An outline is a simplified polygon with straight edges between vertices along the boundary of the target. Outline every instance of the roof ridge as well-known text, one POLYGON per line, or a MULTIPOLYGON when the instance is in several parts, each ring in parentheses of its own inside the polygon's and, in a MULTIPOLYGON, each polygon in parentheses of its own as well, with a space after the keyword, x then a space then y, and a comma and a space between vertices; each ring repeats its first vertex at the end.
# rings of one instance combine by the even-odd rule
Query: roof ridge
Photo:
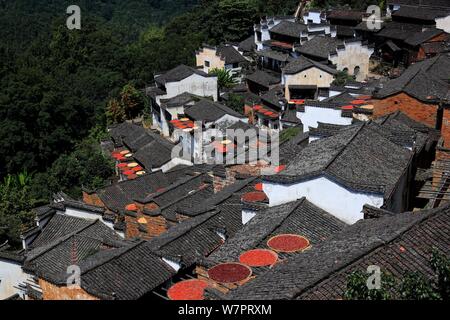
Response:
MULTIPOLYGON (((41 256, 65 241, 78 234, 94 225, 98 222, 100 222, 99 218, 92 221, 88 224, 89 225, 84 226, 77 230, 71 233, 57 239, 45 246, 36 248, 38 252, 34 255, 31 255, 27 261, 32 261, 41 256)), ((81 219, 84 220, 86 219, 81 219)), ((30 253, 32 252, 31 250, 30 253)))
MULTIPOLYGON (((213 185, 209 184, 205 187, 203 187, 198 189, 192 190, 185 195, 181 196, 183 197, 178 198, 170 203, 158 209, 161 211, 186 199, 212 186, 213 185)), ((178 209, 177 207, 176 211, 178 209)))
MULTIPOLYGON (((265 229, 268 231, 271 231, 266 233, 266 236, 272 233, 281 226, 290 215, 302 205, 307 201, 305 196, 295 201, 295 203, 290 209, 278 223, 273 225, 273 227, 269 229, 270 228, 265 229)), ((264 241, 264 237, 260 242, 258 242, 258 246, 261 242, 262 241, 264 241)), ((275 208, 277 207, 272 207, 267 209, 268 210, 275 208)))
MULTIPOLYGON (((211 219, 221 212, 222 211, 216 208, 215 209, 209 210, 210 216, 202 216, 198 217, 199 222, 197 222, 193 225, 189 226, 187 229, 180 233, 175 237, 167 239, 166 240, 163 244, 159 245, 157 245, 157 249, 156 250, 159 254, 162 249, 162 248, 180 238, 189 232, 210 220, 211 219)), ((169 234, 170 230, 166 233, 166 237, 169 234)), ((179 227, 183 224, 178 224, 179 227)), ((159 239, 157 238, 159 237, 155 238, 153 239, 159 239)))
MULTIPOLYGON (((99 263, 92 266, 88 266, 87 268, 83 269, 82 270, 81 275, 83 275, 111 261, 116 259, 126 253, 134 249, 143 244, 148 242, 144 240, 140 240, 135 244, 133 244, 128 247, 126 247, 116 248, 117 252, 107 252, 111 254, 112 255, 99 263)), ((86 259, 84 262, 86 263, 86 259)))
POLYGON ((145 203, 148 203, 155 200, 156 197, 160 196, 169 192, 193 180, 206 175, 206 173, 201 173, 191 176, 186 176, 180 179, 163 190, 154 194, 151 194, 143 199, 137 200, 137 199, 135 200, 139 202, 141 200, 145 201, 145 203))
MULTIPOLYGON (((313 283, 305 287, 299 291, 293 292, 293 297, 294 299, 300 296, 304 292, 308 290, 328 278, 333 274, 337 273, 368 255, 374 252, 383 246, 387 245, 391 243, 402 236, 416 226, 431 218, 435 216, 442 211, 442 207, 438 207, 440 208, 433 209, 425 213, 422 217, 417 220, 408 222, 405 226, 399 228, 399 232, 395 232, 390 235, 387 239, 383 239, 383 238, 376 235, 373 238, 378 240, 378 244, 375 244, 373 248, 369 248, 369 249, 363 252, 356 257, 347 262, 323 276, 319 279, 313 283)), ((417 213, 411 212, 406 213, 412 215, 417 215, 417 213)), ((378 220, 385 219, 389 219, 389 217, 382 218, 378 220)))

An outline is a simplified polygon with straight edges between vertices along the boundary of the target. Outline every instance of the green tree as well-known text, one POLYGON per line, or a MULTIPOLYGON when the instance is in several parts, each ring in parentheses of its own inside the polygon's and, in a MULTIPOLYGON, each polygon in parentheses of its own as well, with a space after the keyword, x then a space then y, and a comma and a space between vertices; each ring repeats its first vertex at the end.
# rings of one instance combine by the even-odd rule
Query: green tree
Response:
POLYGON ((226 103, 227 106, 231 109, 242 114, 244 114, 245 99, 241 96, 233 93, 229 93, 227 102, 226 103))
POLYGON ((210 76, 211 75, 217 76, 218 80, 218 85, 219 89, 231 88, 232 87, 236 84, 236 81, 229 70, 214 68, 209 71, 210 76))
POLYGON ((368 275, 360 270, 356 271, 350 274, 347 279, 347 288, 344 294, 344 298, 348 300, 384 300, 393 299, 416 300, 449 300, 450 284, 450 258, 449 258, 434 248, 432 254, 430 261, 430 265, 435 274, 434 278, 429 279, 417 272, 408 272, 399 278, 394 278, 392 275, 382 272, 381 285, 381 289, 369 289, 367 285, 368 275))
POLYGON ((336 75, 334 76, 334 80, 332 84, 336 86, 343 86, 349 82, 355 80, 355 77, 350 75, 349 75, 347 71, 338 71, 336 75))
POLYGON ((124 107, 117 99, 111 99, 108 103, 106 114, 108 122, 108 123, 113 124, 121 123, 122 122, 126 120, 126 115, 124 107))
POLYGON ((7 241, 13 246, 20 246, 20 234, 26 229, 33 225, 34 217, 31 211, 35 206, 41 204, 38 200, 31 197, 30 190, 31 176, 25 172, 17 175, 8 175, 0 185, 0 243, 7 241))
POLYGON ((120 103, 126 115, 127 119, 132 119, 134 118, 144 111, 148 102, 147 101, 143 93, 138 90, 131 84, 126 84, 123 88, 121 92, 121 98, 120 103))

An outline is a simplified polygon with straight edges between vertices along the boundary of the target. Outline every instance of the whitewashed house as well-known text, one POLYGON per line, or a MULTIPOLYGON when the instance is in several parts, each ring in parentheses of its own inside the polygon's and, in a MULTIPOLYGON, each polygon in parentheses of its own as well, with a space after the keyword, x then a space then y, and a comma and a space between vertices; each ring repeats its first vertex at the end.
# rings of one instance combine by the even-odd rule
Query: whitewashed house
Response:
POLYGON ((241 73, 243 64, 247 63, 248 61, 242 54, 242 53, 238 51, 238 47, 234 46, 230 44, 224 44, 217 47, 205 45, 196 52, 196 62, 197 68, 201 68, 208 75, 212 69, 221 69, 231 72, 229 73, 237 79, 241 81, 241 73))
POLYGON ((401 146, 391 141, 380 133, 378 124, 373 123, 363 123, 340 131, 338 134, 313 142, 301 151, 281 174, 264 177, 263 188, 269 199, 270 207, 290 202, 303 197, 343 221, 352 224, 363 218, 362 210, 364 205, 368 204, 375 207, 382 208, 396 212, 402 212, 409 208, 409 193, 408 184, 411 178, 411 172, 413 153, 401 146))
POLYGON ((349 40, 345 40, 342 46, 338 46, 334 52, 331 52, 328 59, 338 70, 342 71, 346 70, 351 75, 355 77, 356 81, 365 81, 369 74, 370 58, 374 52, 374 46, 368 44, 359 39, 353 39, 349 40))
POLYGON ((185 110, 185 118, 178 121, 172 121, 171 125, 173 134, 172 140, 179 142, 182 148, 182 158, 189 158, 201 163, 207 160, 207 155, 204 148, 211 142, 211 137, 214 137, 217 132, 225 133, 226 129, 239 122, 248 123, 247 117, 219 103, 206 99, 202 99, 185 110))
POLYGON ((320 90, 325 88, 329 89, 334 80, 334 76, 337 72, 336 70, 326 65, 304 57, 301 57, 291 62, 282 69, 282 84, 285 88, 285 96, 286 100, 309 99, 317 99, 320 90))

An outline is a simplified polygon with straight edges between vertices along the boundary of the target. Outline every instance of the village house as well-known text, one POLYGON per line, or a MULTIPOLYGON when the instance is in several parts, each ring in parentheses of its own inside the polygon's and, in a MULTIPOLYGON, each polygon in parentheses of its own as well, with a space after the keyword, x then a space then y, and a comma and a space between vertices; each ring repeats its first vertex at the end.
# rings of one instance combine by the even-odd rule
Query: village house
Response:
POLYGON ((342 39, 353 38, 355 35, 355 27, 362 22, 363 18, 366 14, 365 12, 350 10, 346 10, 343 9, 339 10, 332 10, 326 14, 326 18, 328 22, 332 25, 336 26, 336 37, 342 39))
POLYGON ((339 39, 326 36, 319 36, 303 43, 295 49, 301 55, 319 62, 327 64, 328 62, 335 66, 337 70, 346 72, 355 77, 357 81, 363 81, 368 77, 369 73, 370 58, 374 52, 374 48, 367 43, 359 39, 355 39, 339 40, 339 39))
MULTIPOLYGON (((441 255, 449 256, 449 210, 448 206, 432 210, 426 210, 418 212, 409 212, 398 214, 366 206, 364 210, 367 218, 332 235, 328 239, 317 244, 309 249, 295 255, 283 263, 278 264, 257 275, 244 286, 239 286, 227 294, 214 289, 207 289, 205 296, 210 299, 240 300, 255 299, 273 300, 282 299, 309 300, 342 300, 347 289, 348 277, 351 273, 357 271, 366 272, 369 265, 378 265, 382 271, 390 274, 397 279, 402 278, 407 272, 417 272, 426 277, 436 276, 430 266, 433 250, 437 250, 441 255)), ((394 288, 393 297, 399 297, 399 293, 394 288)))
POLYGON ((215 289, 223 294, 227 294, 231 290, 250 282, 256 277, 261 276, 279 262, 291 259, 294 255, 302 255, 301 250, 294 252, 275 252, 268 244, 272 238, 288 235, 302 237, 306 243, 304 249, 308 250, 333 235, 343 230, 347 225, 303 198, 297 201, 267 209, 261 208, 253 218, 240 230, 222 246, 208 257, 197 264, 196 272, 199 279, 208 282, 208 290, 215 289), (246 254, 260 255, 263 262, 258 265, 252 265, 252 276, 232 284, 221 283, 208 275, 208 270, 229 264, 231 262, 244 263, 246 254), (263 258, 268 255, 268 259, 263 258))
POLYGON ((261 70, 257 70, 252 73, 245 76, 246 81, 248 90, 254 94, 259 95, 268 91, 278 86, 281 82, 281 78, 275 74, 269 73, 261 70))
POLYGON ((222 69, 230 72, 230 74, 236 78, 240 79, 241 72, 243 64, 247 63, 249 61, 238 51, 238 47, 229 44, 225 44, 217 47, 205 45, 196 52, 196 64, 197 68, 202 68, 205 73, 209 74, 211 70, 216 69, 222 69))
POLYGON ((70 290, 67 286, 69 278, 68 269, 71 265, 76 265, 91 254, 113 248, 120 247, 124 240, 114 231, 98 219, 88 219, 62 214, 54 211, 44 226, 40 225, 40 232, 30 244, 24 256, 23 271, 30 275, 30 280, 23 284, 27 290, 27 298, 32 299, 54 300, 93 299, 82 290, 78 289, 70 290))
POLYGON ((422 25, 393 21, 384 24, 382 29, 375 34, 376 55, 384 62, 391 63, 394 67, 401 66, 407 67, 413 63, 436 56, 442 52, 446 51, 446 43, 449 39, 449 35, 442 30, 432 27, 424 28, 422 25))
POLYGON ((111 156, 116 160, 116 170, 117 174, 121 180, 134 179, 149 172, 162 171, 167 171, 179 165, 191 165, 190 161, 180 158, 171 156, 175 145, 158 134, 141 126, 126 122, 112 127, 109 130, 114 146, 111 156))
POLYGON ((167 100, 178 96, 182 94, 187 93, 203 97, 209 97, 217 101, 219 92, 218 94, 217 76, 210 75, 200 70, 185 65, 181 65, 163 74, 155 75, 155 86, 146 88, 145 91, 146 95, 151 99, 152 105, 152 114, 154 124, 157 130, 164 131, 164 124, 162 119, 165 118, 163 109, 160 108, 161 104, 161 100, 167 100))
POLYGON ((6 243, 0 245, 0 300, 6 300, 15 298, 26 299, 26 287, 21 287, 21 284, 32 281, 31 276, 22 270, 22 266, 24 259, 23 253, 21 250, 17 251, 12 251, 8 244, 6 243))
POLYGON ((409 67, 401 76, 386 83, 383 88, 374 93, 374 98, 371 102, 374 107, 374 118, 379 117, 397 111, 401 111, 413 119, 435 129, 440 130, 447 144, 450 137, 450 130, 446 120, 446 112, 443 103, 448 97, 450 86, 448 76, 450 73, 450 58, 446 53, 435 57, 415 64, 409 67))
POLYGON ((229 108, 223 104, 206 99, 201 99, 193 105, 186 108, 183 117, 179 120, 172 120, 170 123, 170 132, 173 132, 172 136, 172 140, 179 143, 180 151, 180 157, 186 160, 190 159, 196 163, 203 163, 208 161, 208 153, 205 148, 212 143, 212 139, 218 139, 223 136, 227 128, 240 121, 244 122, 248 122, 248 118, 242 114, 229 108))
POLYGON ((278 175, 264 177, 264 191, 268 196, 271 206, 287 203, 305 197, 313 203, 346 223, 354 223, 362 218, 361 209, 366 204, 381 207, 400 213, 409 207, 410 197, 409 183, 412 179, 411 168, 414 153, 392 142, 381 133, 382 128, 376 123, 362 123, 344 130, 333 136, 312 143, 301 151, 293 161, 278 175))
POLYGON ((324 88, 329 88, 334 80, 334 76, 337 72, 336 70, 328 66, 304 57, 301 57, 289 63, 282 71, 282 84, 285 88, 285 98, 289 101, 293 100, 316 99, 320 90, 324 88))

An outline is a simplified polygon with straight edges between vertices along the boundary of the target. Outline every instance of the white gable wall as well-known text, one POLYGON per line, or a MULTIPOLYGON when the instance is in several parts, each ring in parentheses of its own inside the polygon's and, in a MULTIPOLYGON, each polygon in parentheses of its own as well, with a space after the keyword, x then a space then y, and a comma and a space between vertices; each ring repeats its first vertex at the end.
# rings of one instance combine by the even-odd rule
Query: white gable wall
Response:
POLYGON ((379 195, 353 192, 349 190, 325 177, 320 177, 290 185, 284 185, 271 182, 263 182, 263 188, 268 197, 271 207, 295 201, 304 197, 317 206, 328 212, 339 219, 349 224, 353 224, 364 218, 362 211, 364 205, 367 204, 380 208, 384 202, 383 196, 379 195))
POLYGON ((369 74, 369 70, 370 58, 374 52, 374 48, 370 48, 366 45, 362 45, 360 41, 356 42, 345 43, 345 49, 337 49, 337 54, 329 57, 329 60, 336 66, 338 70, 348 69, 348 73, 351 75, 354 75, 355 68, 359 66, 359 72, 356 76, 356 81, 363 81, 367 78, 369 74))
POLYGON ((450 14, 449 16, 441 18, 437 18, 436 21, 436 28, 439 29, 443 30, 448 33, 450 33, 450 14))
POLYGON ((305 22, 309 22, 310 19, 314 24, 320 24, 321 22, 321 12, 308 12, 308 13, 303 15, 303 19, 305 22))
POLYGON ((20 264, 15 262, 3 259, 0 259, 0 300, 3 300, 23 291, 15 287, 27 280, 31 280, 31 276, 23 272, 22 268, 20 264))
POLYGON ((196 74, 194 74, 178 82, 170 82, 166 84, 166 90, 167 94, 158 98, 163 99, 169 99, 186 92, 196 95, 204 97, 213 97, 216 102, 218 97, 217 77, 206 77, 196 74))
POLYGON ((302 120, 303 126, 303 131, 308 133, 309 127, 318 128, 318 122, 340 125, 348 125, 352 124, 352 118, 341 117, 342 111, 337 109, 315 107, 305 106, 305 112, 297 112, 297 117, 302 120))
POLYGON ((94 214, 94 213, 83 210, 72 208, 67 207, 65 211, 61 212, 60 213, 60 214, 78 218, 86 219, 87 220, 99 220, 104 224, 111 229, 115 231, 114 228, 114 224, 110 222, 104 221, 103 217, 99 214, 94 214))

